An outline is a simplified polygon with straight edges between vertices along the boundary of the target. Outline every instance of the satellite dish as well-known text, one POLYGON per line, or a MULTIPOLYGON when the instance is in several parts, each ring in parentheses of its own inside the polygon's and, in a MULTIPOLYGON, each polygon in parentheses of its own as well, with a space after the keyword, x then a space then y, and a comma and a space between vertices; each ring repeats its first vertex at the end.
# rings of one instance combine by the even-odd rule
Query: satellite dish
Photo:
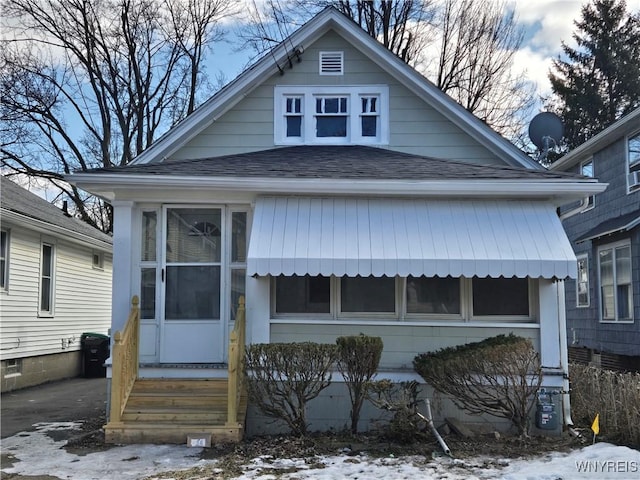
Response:
POLYGON ((552 147, 551 143, 557 146, 562 138, 564 129, 561 119, 553 113, 549 112, 543 112, 538 114, 531 120, 528 131, 531 141, 546 155, 547 151, 552 147))

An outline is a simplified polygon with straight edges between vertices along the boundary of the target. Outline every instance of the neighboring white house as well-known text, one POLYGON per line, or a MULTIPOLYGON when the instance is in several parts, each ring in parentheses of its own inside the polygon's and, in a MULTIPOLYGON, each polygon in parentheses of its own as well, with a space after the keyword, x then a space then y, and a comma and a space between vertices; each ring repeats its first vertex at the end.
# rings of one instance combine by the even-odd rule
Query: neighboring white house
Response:
POLYGON ((79 375, 82 371, 81 348, 81 335, 88 332, 107 334, 110 327, 111 309, 112 242, 111 237, 76 219, 71 218, 58 208, 2 176, 0 186, 0 270, 1 384, 3 392, 79 375))
MULTIPOLYGON (((166 134, 128 166, 69 175, 69 182, 109 200, 114 208, 114 264, 113 331, 123 329, 133 295, 141 295, 140 377, 225 378, 228 339, 238 297, 246 294, 248 343, 311 341, 334 343, 337 336, 364 333, 384 338, 380 375, 397 380, 419 379, 411 367, 415 354, 513 332, 531 339, 541 355, 545 387, 566 391, 567 358, 564 318, 563 279, 576 276, 576 259, 555 210, 560 205, 603 190, 606 185, 576 175, 548 172, 473 116, 336 10, 328 7, 166 134)), ((349 403, 342 385, 337 385, 308 413, 313 428, 342 427, 349 415, 349 403)), ((269 428, 250 412, 246 428, 256 433, 269 428)))

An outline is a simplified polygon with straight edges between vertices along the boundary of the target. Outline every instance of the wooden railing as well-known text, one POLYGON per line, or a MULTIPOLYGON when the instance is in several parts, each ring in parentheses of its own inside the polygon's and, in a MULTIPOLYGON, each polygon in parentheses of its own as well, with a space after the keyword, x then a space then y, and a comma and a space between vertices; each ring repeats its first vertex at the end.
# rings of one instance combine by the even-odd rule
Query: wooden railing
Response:
POLYGON ((238 413, 240 401, 243 379, 243 371, 245 348, 246 312, 245 307, 245 296, 240 296, 238 308, 236 315, 234 327, 230 334, 228 357, 228 407, 227 426, 235 428, 238 424, 238 413))
POLYGON ((139 354, 139 331, 140 317, 138 296, 134 296, 129 316, 123 330, 115 332, 112 356, 112 371, 110 417, 109 422, 119 423, 128 398, 138 376, 139 354))

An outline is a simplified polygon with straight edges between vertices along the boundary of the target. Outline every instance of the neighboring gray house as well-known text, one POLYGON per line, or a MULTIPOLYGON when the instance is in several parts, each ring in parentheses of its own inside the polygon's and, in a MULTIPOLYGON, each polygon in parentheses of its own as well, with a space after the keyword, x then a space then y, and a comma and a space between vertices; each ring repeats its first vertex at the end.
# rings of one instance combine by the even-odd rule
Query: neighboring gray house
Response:
MULTIPOLYGON (((460 106, 338 11, 328 7, 168 132, 127 166, 72 174, 68 181, 107 200, 114 206, 114 259, 112 388, 110 419, 105 429, 106 440, 119 443, 147 441, 183 443, 190 434, 212 435, 214 439, 240 439, 245 431, 259 434, 275 427, 249 409, 247 416, 234 410, 237 351, 232 334, 243 332, 238 297, 246 296, 246 343, 313 341, 333 344, 338 336, 363 333, 383 337, 384 345, 379 374, 394 381, 421 380, 411 367, 415 354, 511 333, 529 338, 541 355, 545 387, 564 391, 568 388, 562 280, 576 275, 576 259, 556 212, 558 206, 604 190, 594 179, 547 171, 460 106), (130 301, 140 295, 140 320, 130 301)), ((345 383, 337 379, 308 412, 313 429, 342 428, 350 412, 345 383)), ((464 417, 461 411, 446 402, 440 415, 464 417)), ((369 428, 376 416, 362 417, 363 428, 369 428)))
POLYGON ((62 210, 4 177, 0 179, 0 263, 1 391, 9 391, 81 374, 81 335, 86 332, 106 334, 110 326, 111 308, 112 241, 111 237, 76 219, 64 214, 62 210))
POLYGON ((575 172, 594 177, 610 186, 603 192, 589 197, 579 204, 567 205, 561 209, 564 227, 576 253, 578 264, 578 279, 566 281, 567 330, 570 361, 590 363, 608 368, 640 371, 640 107, 551 165, 551 171, 575 172))

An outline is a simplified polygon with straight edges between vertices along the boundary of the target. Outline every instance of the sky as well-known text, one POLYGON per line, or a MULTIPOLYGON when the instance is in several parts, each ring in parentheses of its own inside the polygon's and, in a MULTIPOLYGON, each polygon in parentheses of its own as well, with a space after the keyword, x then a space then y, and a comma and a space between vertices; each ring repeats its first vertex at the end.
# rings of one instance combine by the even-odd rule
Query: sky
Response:
MULTIPOLYGON (((477 457, 458 459, 440 455, 372 458, 362 454, 350 455, 346 452, 338 452, 334 455, 308 458, 277 458, 263 456, 247 460, 236 480, 273 480, 277 478, 294 480, 377 480, 493 480, 628 480, 640 478, 640 451, 607 443, 597 442, 568 453, 554 452, 527 459, 516 459, 477 457), (272 471, 283 471, 282 476, 275 477, 272 471)), ((176 479, 209 480, 224 472, 213 460, 200 460, 199 455, 201 449, 175 445, 136 445, 118 446, 105 451, 86 454, 81 456, 69 453, 63 448, 66 440, 55 441, 48 433, 52 431, 78 429, 81 425, 76 422, 35 424, 37 430, 2 439, 2 452, 16 457, 13 467, 2 468, 2 473, 28 476, 47 475, 61 479, 88 480, 134 479, 163 480, 176 479)))
MULTIPOLYGON (((574 21, 581 19, 581 7, 589 2, 585 0, 506 0, 508 4, 514 6, 520 23, 524 29, 525 37, 521 50, 517 53, 515 63, 516 71, 521 72, 530 80, 536 83, 538 96, 548 96, 551 91, 548 75, 552 59, 562 54, 562 40, 573 47, 572 34, 575 29, 574 21)), ((248 54, 232 52, 230 47, 220 46, 217 51, 216 60, 217 65, 225 65, 224 69, 213 68, 208 71, 213 78, 219 70, 230 80, 240 73, 248 59, 248 54)), ((627 11, 640 12, 640 0, 627 0, 627 11)))

